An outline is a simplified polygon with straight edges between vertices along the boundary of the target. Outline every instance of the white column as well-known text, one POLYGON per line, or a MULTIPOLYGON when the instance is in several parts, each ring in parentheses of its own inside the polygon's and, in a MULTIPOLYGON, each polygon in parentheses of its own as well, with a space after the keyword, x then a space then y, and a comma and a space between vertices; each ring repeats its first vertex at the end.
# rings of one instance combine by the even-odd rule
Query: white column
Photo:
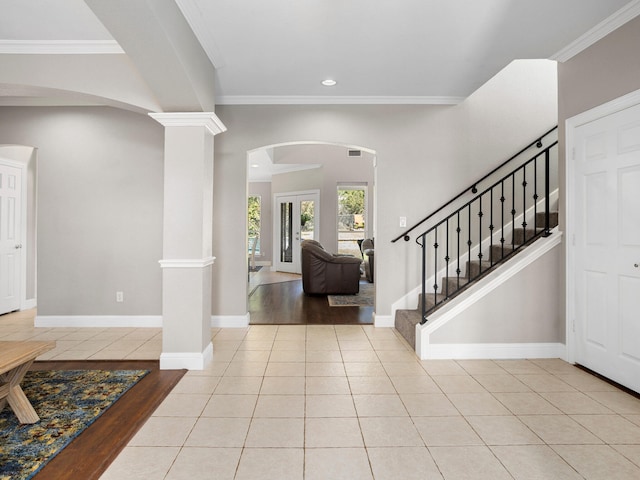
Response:
POLYGON ((163 337, 160 369, 203 369, 212 358, 213 350, 211 340, 211 318, 212 266, 215 260, 212 253, 213 171, 214 135, 227 129, 213 112, 200 113, 181 112, 149 114, 165 127, 164 186, 163 239, 163 259, 159 261, 163 271, 163 337))

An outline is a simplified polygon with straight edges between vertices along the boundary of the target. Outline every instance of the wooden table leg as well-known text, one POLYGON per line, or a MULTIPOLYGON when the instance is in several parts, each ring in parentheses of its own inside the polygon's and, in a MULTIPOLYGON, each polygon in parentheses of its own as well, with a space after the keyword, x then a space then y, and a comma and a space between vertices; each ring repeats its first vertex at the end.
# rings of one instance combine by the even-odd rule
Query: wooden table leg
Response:
POLYGON ((34 361, 32 360, 10 371, 6 375, 9 385, 9 392, 6 399, 20 422, 23 424, 32 424, 38 422, 40 419, 22 390, 20 383, 34 361))

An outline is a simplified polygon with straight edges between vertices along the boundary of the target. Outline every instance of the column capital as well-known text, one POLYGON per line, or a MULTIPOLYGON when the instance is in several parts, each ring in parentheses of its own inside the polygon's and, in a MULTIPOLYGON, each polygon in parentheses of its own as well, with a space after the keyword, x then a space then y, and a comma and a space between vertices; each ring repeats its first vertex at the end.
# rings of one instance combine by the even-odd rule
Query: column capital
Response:
POLYGON ((213 135, 226 131, 227 129, 220 119, 212 112, 162 112, 160 113, 149 113, 149 116, 161 124, 166 127, 204 127, 213 135))

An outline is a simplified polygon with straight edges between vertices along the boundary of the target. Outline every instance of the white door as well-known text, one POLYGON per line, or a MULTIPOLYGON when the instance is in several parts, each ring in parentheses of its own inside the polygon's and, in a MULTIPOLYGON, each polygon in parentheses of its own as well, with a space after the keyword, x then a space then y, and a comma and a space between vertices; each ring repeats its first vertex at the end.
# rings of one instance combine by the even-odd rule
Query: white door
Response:
POLYGON ((276 234, 275 249, 275 267, 277 271, 301 274, 300 244, 303 240, 310 239, 318 240, 319 210, 319 197, 318 193, 308 194, 276 196, 276 213, 275 218, 276 222, 274 230, 276 234))
POLYGON ((574 212, 575 216, 575 268, 573 281, 575 286, 575 358, 576 362, 640 393, 640 104, 575 128, 574 212))
POLYGON ((21 191, 22 181, 20 169, 0 163, 0 314, 18 310, 20 306, 20 287, 22 258, 21 227, 21 191))

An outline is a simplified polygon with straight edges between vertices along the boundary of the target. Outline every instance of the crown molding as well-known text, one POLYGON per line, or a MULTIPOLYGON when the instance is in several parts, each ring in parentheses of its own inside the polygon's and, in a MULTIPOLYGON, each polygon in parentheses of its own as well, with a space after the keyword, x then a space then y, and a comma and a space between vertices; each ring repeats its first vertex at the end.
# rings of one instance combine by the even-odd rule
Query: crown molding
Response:
POLYGON ((604 37, 639 15, 640 15, 640 0, 634 0, 601 22, 564 48, 549 58, 560 62, 566 62, 604 37))
POLYGON ((213 112, 164 112, 162 113, 149 113, 150 116, 165 127, 205 127, 213 135, 224 132, 228 129, 222 122, 213 112))
POLYGON ((0 54, 107 54, 124 54, 125 52, 115 40, 95 40, 91 41, 81 40, 0 40, 0 54))
POLYGON ((309 105, 322 104, 363 105, 386 104, 421 105, 457 105, 463 101, 465 97, 429 96, 256 96, 228 95, 230 96, 218 96, 216 103, 219 105, 309 105))

